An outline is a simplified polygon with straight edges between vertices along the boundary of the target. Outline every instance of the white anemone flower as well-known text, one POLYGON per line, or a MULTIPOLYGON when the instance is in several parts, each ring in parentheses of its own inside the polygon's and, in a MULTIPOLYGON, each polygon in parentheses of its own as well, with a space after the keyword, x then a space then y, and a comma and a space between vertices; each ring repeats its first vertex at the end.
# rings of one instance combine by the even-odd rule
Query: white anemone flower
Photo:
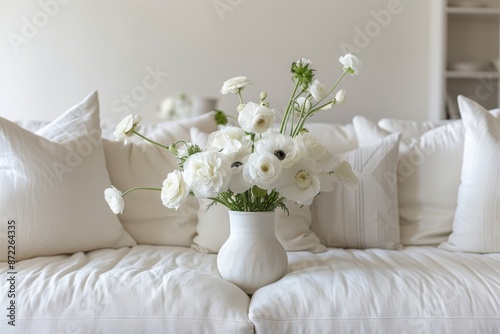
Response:
POLYGON ((282 174, 282 163, 276 156, 268 152, 263 152, 259 154, 255 153, 250 154, 248 161, 244 166, 243 171, 243 177, 245 181, 253 185, 256 185, 262 189, 269 190, 275 188, 282 174))
POLYGON ((251 83, 250 80, 246 77, 241 76, 237 76, 237 77, 232 78, 224 82, 222 87, 221 90, 221 94, 226 94, 230 93, 235 94, 251 83))
POLYGON ((342 161, 325 172, 320 175, 321 191, 329 192, 333 190, 336 183, 340 183, 345 185, 350 188, 356 188, 359 184, 359 180, 358 178, 352 169, 352 166, 346 161, 342 161))
POLYGON ((183 175, 188 188, 192 190, 197 197, 202 198, 216 197, 219 193, 227 190, 230 181, 231 173, 231 161, 227 155, 217 152, 206 151, 208 152, 200 152, 192 155, 185 161, 183 175))
POLYGON ((113 186, 110 188, 105 189, 104 194, 105 199, 113 213, 116 214, 120 214, 123 212, 124 208, 124 201, 122 195, 124 194, 113 186))
POLYGON ((283 168, 290 168, 294 163, 300 159, 299 149, 294 139, 289 136, 284 135, 279 133, 275 133, 268 136, 260 140, 255 143, 255 153, 260 154, 266 152, 273 154, 276 158, 282 162, 283 168))
POLYGON ((189 194, 189 190, 183 178, 182 172, 178 170, 174 170, 173 172, 169 173, 166 179, 164 180, 161 191, 161 199, 164 206, 168 208, 177 210, 185 201, 189 194))
POLYGON ((233 192, 238 194, 244 192, 252 187, 252 185, 244 179, 243 174, 244 165, 248 160, 249 154, 240 160, 234 161, 231 165, 231 174, 232 172, 231 180, 229 184, 229 189, 233 192))
POLYGON ((139 123, 142 121, 141 117, 137 115, 133 116, 131 113, 130 115, 126 116, 123 120, 119 122, 113 134, 118 141, 126 140, 126 139, 134 134, 134 131, 139 123))
POLYGON ((260 134, 265 132, 274 124, 275 114, 274 110, 270 109, 265 106, 257 104, 253 102, 248 102, 238 116, 238 121, 242 129, 247 132, 260 134))
POLYGON ((300 162, 284 172, 284 182, 277 187, 280 194, 288 199, 296 202, 302 205, 311 205, 314 198, 319 192, 321 188, 318 174, 308 169, 306 164, 301 160, 300 162))

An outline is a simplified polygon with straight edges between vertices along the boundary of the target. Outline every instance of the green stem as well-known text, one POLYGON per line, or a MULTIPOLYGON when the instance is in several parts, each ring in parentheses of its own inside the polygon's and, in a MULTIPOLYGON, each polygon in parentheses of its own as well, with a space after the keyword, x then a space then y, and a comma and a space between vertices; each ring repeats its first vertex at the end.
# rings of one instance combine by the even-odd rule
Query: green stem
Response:
POLYGON ((348 72, 348 70, 345 70, 341 76, 340 76, 332 87, 329 91, 325 96, 325 97, 318 101, 313 107, 313 108, 317 106, 320 103, 327 97, 330 95, 340 82, 343 78, 348 72))
POLYGON ((282 135, 286 127, 286 122, 287 124, 289 116, 290 112, 290 109, 293 104, 293 100, 294 102, 296 92, 299 86, 299 82, 297 80, 297 82, 294 89, 284 114, 280 129, 280 132, 282 135))
POLYGON ((129 193, 138 190, 147 190, 156 191, 160 191, 163 189, 159 188, 155 188, 141 187, 137 187, 129 189, 122 194, 122 198, 123 197, 129 193))
POLYGON ((243 99, 241 94, 241 90, 242 89, 238 90, 237 94, 239 98, 240 104, 244 104, 243 99))
POLYGON ((165 146, 154 141, 149 139, 149 138, 146 137, 139 133, 134 130, 133 132, 140 137, 153 144, 163 148, 169 150, 169 147, 167 146, 165 146))

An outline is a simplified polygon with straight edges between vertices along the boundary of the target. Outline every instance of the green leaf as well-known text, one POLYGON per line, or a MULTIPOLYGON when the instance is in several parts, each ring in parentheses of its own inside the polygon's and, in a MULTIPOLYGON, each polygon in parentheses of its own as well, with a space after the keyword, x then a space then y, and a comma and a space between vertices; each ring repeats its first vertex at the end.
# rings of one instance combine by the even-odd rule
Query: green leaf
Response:
POLYGON ((255 197, 259 198, 264 197, 267 195, 267 191, 258 187, 259 186, 254 185, 252 188, 252 193, 255 197))
POLYGON ((221 110, 215 110, 215 116, 214 116, 216 124, 219 125, 225 125, 229 122, 228 121, 226 114, 221 110))

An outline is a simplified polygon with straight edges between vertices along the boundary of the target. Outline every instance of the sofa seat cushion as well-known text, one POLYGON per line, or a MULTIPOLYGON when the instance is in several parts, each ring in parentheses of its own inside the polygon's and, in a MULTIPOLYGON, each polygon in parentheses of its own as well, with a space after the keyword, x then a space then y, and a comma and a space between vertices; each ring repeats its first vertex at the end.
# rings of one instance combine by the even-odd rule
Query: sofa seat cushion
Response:
MULTIPOLYGON (((248 318, 249 297, 236 286, 221 279, 217 270, 215 255, 201 254, 189 248, 169 246, 151 246, 142 245, 130 248, 110 249, 76 253, 70 256, 41 257, 22 261, 16 264, 17 277, 16 288, 16 332, 31 333, 194 333, 253 333, 253 326, 248 318)), ((8 291, 6 279, 9 275, 6 263, 0 263, 1 290, 8 291)), ((6 321, 0 321, 0 333, 9 333, 10 327, 6 321)))
POLYGON ((289 269, 284 278, 255 292, 250 303, 249 316, 258 333, 473 333, 496 333, 500 327, 500 254, 481 255, 477 254, 458 254, 431 247, 408 247, 398 251, 375 249, 364 250, 342 249, 330 249, 324 253, 314 254, 305 252, 289 253, 289 269))

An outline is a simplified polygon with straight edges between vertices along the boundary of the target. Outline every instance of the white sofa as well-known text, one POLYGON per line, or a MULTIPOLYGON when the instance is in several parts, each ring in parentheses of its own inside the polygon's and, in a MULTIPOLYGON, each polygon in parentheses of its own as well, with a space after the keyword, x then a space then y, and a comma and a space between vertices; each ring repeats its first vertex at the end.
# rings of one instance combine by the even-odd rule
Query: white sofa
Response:
MULTIPOLYGON (((127 146, 110 140, 110 127, 104 126, 101 142, 97 93, 52 122, 21 122, 17 125, 0 119, 0 178, 2 182, 0 198, 0 255, 1 333, 500 333, 500 121, 467 99, 460 100, 464 121, 442 122, 415 122, 384 119, 376 124, 362 117, 355 117, 352 125, 312 124, 308 127, 328 149, 350 161, 361 180, 359 189, 351 190, 339 187, 331 193, 319 195, 311 207, 294 208, 290 217, 279 213, 276 224, 278 236, 288 251, 289 267, 283 278, 248 295, 234 285, 221 279, 216 266, 216 253, 228 232, 224 209, 215 207, 206 212, 194 199, 181 211, 164 209, 156 192, 137 192, 125 197, 125 209, 122 215, 112 216, 103 198, 103 190, 111 184, 122 190, 132 186, 157 186, 176 162, 168 153, 133 138, 127 146), (15 241, 17 262, 8 262, 9 239, 15 241), (15 238, 9 238, 9 221, 15 226, 15 238)), ((198 140, 215 128, 211 113, 194 119, 144 126, 140 130, 155 139, 169 143, 175 139, 198 140)))

